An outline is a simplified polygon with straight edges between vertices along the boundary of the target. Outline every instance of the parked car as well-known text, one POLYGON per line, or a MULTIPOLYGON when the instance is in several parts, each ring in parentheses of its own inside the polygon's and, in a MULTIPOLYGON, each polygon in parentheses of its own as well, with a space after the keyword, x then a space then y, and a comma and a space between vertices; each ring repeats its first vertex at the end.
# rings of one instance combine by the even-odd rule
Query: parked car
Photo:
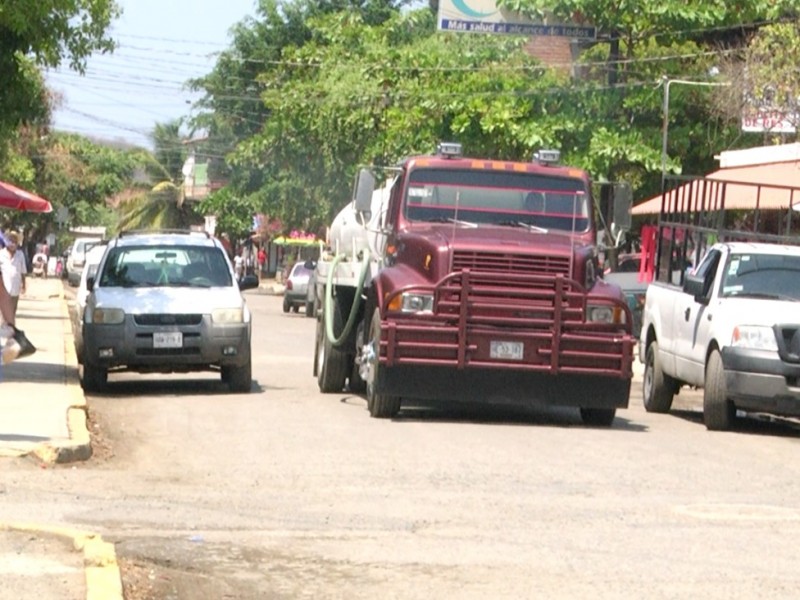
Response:
POLYGON ((613 270, 606 268, 603 278, 607 281, 618 285, 624 294, 633 317, 632 330, 633 335, 638 339, 641 329, 642 317, 648 283, 639 274, 641 258, 639 254, 623 254, 618 257, 617 268, 613 270))
POLYGON ((83 356, 83 336, 82 332, 84 311, 88 295, 87 282, 87 278, 95 276, 97 269, 106 250, 107 246, 105 243, 100 243, 91 247, 86 253, 85 262, 76 294, 74 309, 72 313, 71 318, 73 324, 74 340, 74 344, 78 362, 82 364, 83 356))
POLYGON ((111 240, 94 277, 87 277, 88 294, 83 323, 83 387, 88 391, 99 391, 106 385, 108 372, 127 371, 154 373, 217 371, 233 392, 249 392, 251 387, 251 314, 240 291, 259 286, 256 275, 245 275, 237 285, 232 266, 220 241, 204 232, 123 233, 111 240))
POLYGON ((86 237, 82 237, 76 239, 70 248, 66 264, 66 274, 69 285, 74 287, 79 284, 81 276, 85 263, 86 253, 92 245, 102 242, 102 238, 86 237))
POLYGON ((302 305, 307 308, 307 295, 309 280, 314 268, 312 261, 306 261, 302 262, 298 262, 292 267, 286 280, 285 286, 283 306, 283 310, 286 314, 291 310, 297 313, 302 305))

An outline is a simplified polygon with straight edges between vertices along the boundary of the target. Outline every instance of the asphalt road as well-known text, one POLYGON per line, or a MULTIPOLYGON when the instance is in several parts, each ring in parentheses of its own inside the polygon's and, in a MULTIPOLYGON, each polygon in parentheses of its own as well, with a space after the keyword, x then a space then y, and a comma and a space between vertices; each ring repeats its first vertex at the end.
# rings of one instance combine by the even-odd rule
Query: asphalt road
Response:
POLYGON ((698 412, 697 393, 682 393, 671 415, 651 415, 642 410, 640 382, 635 382, 630 409, 619 411, 613 428, 583 427, 576 410, 422 406, 403 410, 396 421, 369 419, 362 396, 319 393, 312 374, 314 322, 302 314, 282 314, 280 297, 246 293, 254 315, 254 392, 246 395, 229 394, 215 376, 111 376, 109 393, 88 398, 92 421, 102 445, 92 462, 42 471, 26 461, 9 462, 0 476, 0 499, 6 519, 65 521, 100 533, 117 546, 130 598, 649 598, 790 598, 800 589, 798 536, 800 529, 798 431, 792 423, 748 420, 739 432, 707 433, 698 412))

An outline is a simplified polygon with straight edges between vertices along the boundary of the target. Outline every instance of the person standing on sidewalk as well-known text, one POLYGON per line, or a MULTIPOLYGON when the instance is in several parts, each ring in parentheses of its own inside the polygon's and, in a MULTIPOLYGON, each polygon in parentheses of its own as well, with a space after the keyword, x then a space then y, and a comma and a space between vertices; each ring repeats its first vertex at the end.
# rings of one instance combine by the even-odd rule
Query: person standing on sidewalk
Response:
POLYGON ((18 303, 19 295, 26 293, 26 282, 27 264, 24 255, 18 249, 21 240, 19 233, 13 231, 5 234, 6 247, 0 250, 0 269, 5 290, 10 297, 11 311, 11 318, 9 322, 4 316, 4 322, 14 325, 18 303))

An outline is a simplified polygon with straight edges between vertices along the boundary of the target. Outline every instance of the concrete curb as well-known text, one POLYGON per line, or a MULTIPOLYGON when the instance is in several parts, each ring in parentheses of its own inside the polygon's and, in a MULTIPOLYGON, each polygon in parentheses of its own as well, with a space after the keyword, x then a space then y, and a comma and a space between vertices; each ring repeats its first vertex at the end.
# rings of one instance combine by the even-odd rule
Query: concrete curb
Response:
POLYGON ((72 326, 67 303, 63 291, 60 295, 62 310, 65 320, 63 337, 65 358, 65 389, 70 398, 69 406, 66 416, 70 442, 56 445, 46 443, 36 448, 31 453, 44 462, 51 464, 61 464, 88 460, 92 455, 91 439, 87 425, 87 411, 86 400, 77 377, 70 373, 70 369, 77 368, 77 357, 75 353, 72 326))
POLYGON ((86 585, 86 600, 123 600, 123 592, 121 576, 117 561, 114 545, 104 541, 100 535, 90 532, 57 526, 45 526, 27 523, 0 523, 0 530, 8 531, 29 532, 71 539, 75 551, 83 551, 83 557, 86 585))

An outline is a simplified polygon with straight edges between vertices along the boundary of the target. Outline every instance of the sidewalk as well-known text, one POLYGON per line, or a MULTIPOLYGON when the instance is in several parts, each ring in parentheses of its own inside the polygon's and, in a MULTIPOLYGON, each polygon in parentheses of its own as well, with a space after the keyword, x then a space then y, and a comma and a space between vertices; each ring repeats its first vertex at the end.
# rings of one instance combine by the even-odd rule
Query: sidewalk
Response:
POLYGON ((88 459, 91 455, 90 439, 86 425, 85 400, 79 383, 77 366, 67 305, 63 297, 62 281, 58 279, 40 279, 28 277, 28 293, 20 298, 16 325, 22 329, 37 348, 37 353, 3 366, 0 388, 0 456, 19 456, 33 453, 45 462, 62 463, 88 459))
MULTIPOLYGON (((21 297, 17 314, 17 324, 38 349, 33 355, 4 366, 0 383, 0 470, 5 457, 34 456, 44 463, 66 463, 88 459, 91 455, 91 445, 86 423, 86 404, 79 382, 77 364, 73 346, 71 326, 61 280, 27 278, 28 293, 21 297)), ((39 600, 122 599, 122 585, 113 545, 105 542, 96 534, 58 525, 27 523, 6 523, 0 522, 0 600, 35 598, 39 600)))

